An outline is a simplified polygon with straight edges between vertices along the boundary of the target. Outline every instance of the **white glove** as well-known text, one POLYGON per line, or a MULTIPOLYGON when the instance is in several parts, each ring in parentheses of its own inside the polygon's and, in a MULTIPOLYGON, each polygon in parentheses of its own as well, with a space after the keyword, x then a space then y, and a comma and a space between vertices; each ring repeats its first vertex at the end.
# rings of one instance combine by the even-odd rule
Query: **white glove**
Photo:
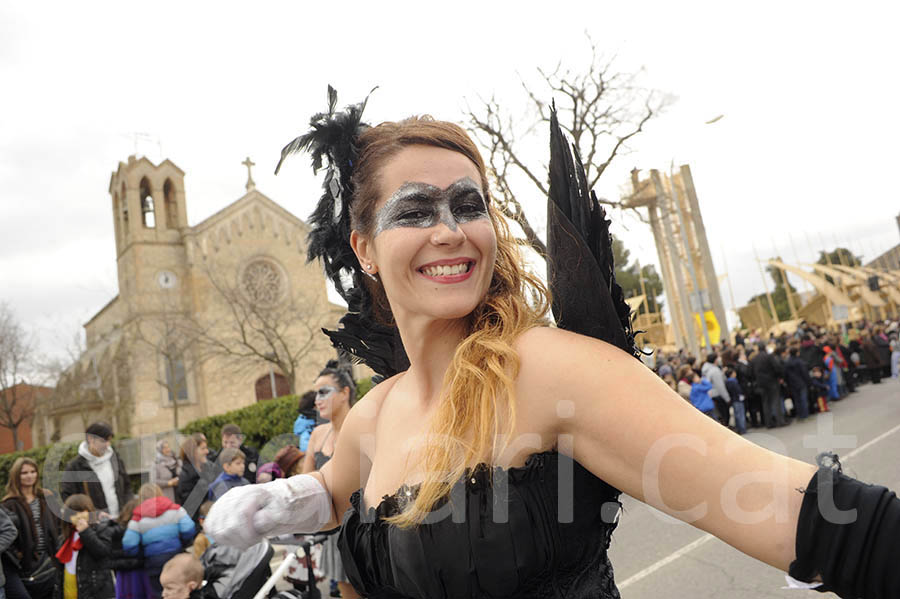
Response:
POLYGON ((215 502, 204 523, 204 529, 217 544, 245 549, 259 542, 264 538, 285 534, 317 532, 331 519, 332 507, 330 495, 314 476, 302 474, 286 479, 278 479, 268 483, 248 485, 231 489, 215 502))

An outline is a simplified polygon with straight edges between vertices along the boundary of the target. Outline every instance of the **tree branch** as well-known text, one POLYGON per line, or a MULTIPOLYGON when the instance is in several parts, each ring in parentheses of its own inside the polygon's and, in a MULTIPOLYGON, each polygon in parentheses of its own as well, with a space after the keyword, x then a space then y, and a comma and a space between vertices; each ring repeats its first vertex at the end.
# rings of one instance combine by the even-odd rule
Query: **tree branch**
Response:
MULTIPOLYGON (((590 60, 586 69, 582 71, 565 68, 560 60, 551 71, 537 68, 540 84, 534 86, 520 76, 520 83, 527 99, 534 112, 534 119, 523 128, 526 135, 550 120, 549 99, 555 98, 560 125, 571 137, 584 162, 586 178, 591 188, 595 188, 609 166, 644 128, 666 105, 665 99, 657 100, 656 94, 642 89, 635 84, 637 73, 623 73, 614 71, 614 57, 607 60, 601 54, 596 43, 588 36, 590 60), (638 110, 633 109, 634 105, 643 106, 638 110), (605 153, 605 160, 597 159, 605 153)), ((468 130, 485 150, 486 162, 492 174, 498 211, 521 227, 528 244, 542 256, 546 256, 546 246, 531 225, 520 199, 527 193, 513 188, 523 180, 510 175, 521 173, 540 195, 545 198, 549 190, 543 172, 546 166, 536 167, 519 148, 523 133, 515 128, 512 120, 501 108, 495 97, 481 101, 479 111, 467 106, 468 130)), ((629 209, 642 222, 647 223, 646 217, 635 207, 604 199, 599 203, 621 209, 629 209)))

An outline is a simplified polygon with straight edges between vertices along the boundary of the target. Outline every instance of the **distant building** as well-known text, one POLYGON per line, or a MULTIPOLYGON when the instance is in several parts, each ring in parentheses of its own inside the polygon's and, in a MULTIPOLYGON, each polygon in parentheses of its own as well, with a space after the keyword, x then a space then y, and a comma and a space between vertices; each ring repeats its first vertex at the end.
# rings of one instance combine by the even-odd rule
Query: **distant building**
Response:
POLYGON ((35 407, 51 395, 53 389, 48 387, 31 385, 24 383, 20 383, 9 388, 0 390, 0 405, 3 413, 0 420, 8 424, 21 420, 14 434, 12 428, 8 426, 0 427, 0 453, 10 453, 16 451, 31 449, 33 445, 32 430, 32 418, 28 415, 33 413, 35 407))
POLYGON ((344 309, 328 302, 325 277, 319 264, 306 262, 306 223, 257 190, 248 173, 247 193, 196 225, 188 226, 183 171, 168 159, 156 166, 147 159, 132 156, 112 173, 109 189, 114 230, 119 293, 85 324, 86 352, 61 378, 52 400, 38 407, 34 427, 35 443, 42 444, 83 432, 85 425, 99 418, 110 421, 116 433, 137 436, 172 430, 177 416, 179 427, 195 419, 247 406, 257 401, 286 394, 294 382, 301 391, 335 353, 320 327, 335 327, 344 309), (257 355, 223 357, 207 344, 189 343, 191 336, 215 338, 242 318, 249 329, 259 307, 271 311, 281 306, 284 310, 275 320, 280 334, 303 350, 303 360, 293 380, 257 355))

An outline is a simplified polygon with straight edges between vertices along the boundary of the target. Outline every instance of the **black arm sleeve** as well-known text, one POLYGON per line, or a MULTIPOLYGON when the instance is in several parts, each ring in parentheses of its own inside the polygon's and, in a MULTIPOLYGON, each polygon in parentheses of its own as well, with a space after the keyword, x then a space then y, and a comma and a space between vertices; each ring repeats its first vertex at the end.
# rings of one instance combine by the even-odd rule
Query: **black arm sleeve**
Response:
POLYGON ((815 578, 825 583, 815 589, 821 592, 832 591, 845 598, 883 599, 900 597, 900 502, 895 493, 884 487, 866 484, 843 475, 835 458, 836 468, 827 467, 819 456, 820 469, 812 478, 805 492, 799 517, 796 544, 796 560, 790 565, 789 575, 798 580, 811 583, 815 578))

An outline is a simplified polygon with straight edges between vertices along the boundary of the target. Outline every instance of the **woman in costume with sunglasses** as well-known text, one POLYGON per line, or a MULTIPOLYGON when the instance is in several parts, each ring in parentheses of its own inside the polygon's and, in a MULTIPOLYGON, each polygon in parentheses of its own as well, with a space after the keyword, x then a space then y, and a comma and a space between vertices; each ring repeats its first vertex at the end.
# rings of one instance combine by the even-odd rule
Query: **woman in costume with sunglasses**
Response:
POLYGON ((554 119, 551 124, 550 204, 548 210, 548 270, 557 329, 545 325, 549 297, 542 283, 525 269, 515 241, 491 202, 485 165, 470 138, 456 125, 419 117, 369 128, 359 121, 365 102, 338 113, 332 89, 329 111, 312 118, 312 131, 289 144, 282 154, 310 149, 316 169, 328 160, 324 194, 311 219, 310 257, 319 258, 350 308, 339 331, 328 332, 334 343, 387 377, 346 415, 332 460, 316 472, 239 490, 215 505, 207 522, 218 541, 245 547, 268 535, 342 526, 339 544, 350 581, 365 597, 619 597, 606 551, 616 524, 620 490, 712 534, 752 556, 805 581, 823 580, 821 587, 849 597, 896 597, 900 574, 892 565, 900 540, 900 501, 886 489, 861 484, 823 461, 818 468, 760 448, 698 413, 634 357, 627 306, 614 280, 608 225, 554 119), (854 522, 840 521, 854 508, 854 522))
MULTIPOLYGON (((316 392, 315 406, 320 416, 329 422, 317 426, 311 434, 303 462, 303 472, 308 473, 320 470, 333 456, 339 434, 346 417, 356 397, 356 386, 349 371, 341 367, 336 360, 331 360, 319 374, 312 389, 316 392)), ((332 534, 323 542, 322 553, 319 566, 325 578, 336 582, 341 595, 345 599, 352 599, 359 596, 355 591, 346 575, 337 543, 338 538, 336 534, 332 534)))

